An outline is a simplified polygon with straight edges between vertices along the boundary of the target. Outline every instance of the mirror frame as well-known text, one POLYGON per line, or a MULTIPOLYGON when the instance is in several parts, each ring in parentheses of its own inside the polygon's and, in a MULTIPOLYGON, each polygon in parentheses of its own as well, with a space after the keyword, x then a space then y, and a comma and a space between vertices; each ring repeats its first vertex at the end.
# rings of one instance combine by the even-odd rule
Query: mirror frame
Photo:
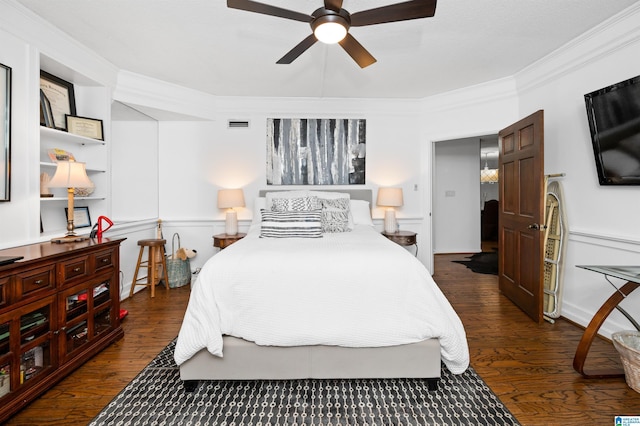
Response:
POLYGON ((0 63, 0 202, 10 201, 10 184, 11 170, 10 166, 11 154, 11 83, 11 68, 0 63))

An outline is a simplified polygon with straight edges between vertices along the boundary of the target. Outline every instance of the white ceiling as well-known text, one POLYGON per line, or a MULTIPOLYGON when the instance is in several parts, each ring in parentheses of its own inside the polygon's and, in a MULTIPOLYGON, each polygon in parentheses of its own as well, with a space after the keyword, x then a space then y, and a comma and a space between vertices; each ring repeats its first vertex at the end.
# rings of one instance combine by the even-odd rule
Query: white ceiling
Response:
MULTIPOLYGON (((24 5, 122 69, 220 96, 275 96, 385 98, 419 98, 512 75, 639 0, 439 0, 434 18, 353 28, 349 31, 379 62, 361 70, 340 46, 317 43, 290 65, 278 65, 274 63, 312 31, 306 23, 226 8, 224 0, 17 0, 24 5)), ((260 0, 265 3, 309 14, 322 5, 322 0, 260 0)), ((344 0, 343 8, 352 13, 405 0, 344 0)))

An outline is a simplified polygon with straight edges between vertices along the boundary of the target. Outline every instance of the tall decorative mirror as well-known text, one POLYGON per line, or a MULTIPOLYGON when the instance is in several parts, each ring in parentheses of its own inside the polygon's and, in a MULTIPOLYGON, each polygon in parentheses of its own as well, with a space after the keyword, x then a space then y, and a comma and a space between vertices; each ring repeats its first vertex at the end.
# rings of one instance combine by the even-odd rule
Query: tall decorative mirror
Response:
POLYGON ((10 201, 10 143, 11 105, 11 68, 0 63, 0 201, 10 201))

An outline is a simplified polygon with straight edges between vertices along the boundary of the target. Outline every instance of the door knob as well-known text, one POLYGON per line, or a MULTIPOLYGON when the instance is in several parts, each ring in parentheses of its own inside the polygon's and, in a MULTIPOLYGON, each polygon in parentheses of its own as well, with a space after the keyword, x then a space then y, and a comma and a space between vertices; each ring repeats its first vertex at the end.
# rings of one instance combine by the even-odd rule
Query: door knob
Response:
POLYGON ((528 229, 537 230, 541 229, 540 228, 539 224, 535 223, 528 225, 528 229))

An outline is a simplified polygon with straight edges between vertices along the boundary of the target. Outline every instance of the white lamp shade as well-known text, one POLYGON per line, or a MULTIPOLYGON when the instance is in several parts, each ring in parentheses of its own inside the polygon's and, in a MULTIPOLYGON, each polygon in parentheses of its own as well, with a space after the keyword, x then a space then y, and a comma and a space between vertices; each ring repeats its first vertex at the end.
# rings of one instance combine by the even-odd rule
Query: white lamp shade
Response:
POLYGON ((48 183, 48 187, 79 188, 90 188, 94 186, 92 181, 87 177, 85 163, 72 161, 59 161, 57 164, 57 168, 54 175, 48 183))
POLYGON ((217 208, 224 208, 245 207, 245 202, 244 197, 242 189, 223 189, 218 191, 217 200, 217 208))
POLYGON ((403 206, 403 193, 402 188, 396 188, 388 187, 386 188, 380 188, 378 191, 377 201, 376 202, 378 206, 394 207, 403 206))

